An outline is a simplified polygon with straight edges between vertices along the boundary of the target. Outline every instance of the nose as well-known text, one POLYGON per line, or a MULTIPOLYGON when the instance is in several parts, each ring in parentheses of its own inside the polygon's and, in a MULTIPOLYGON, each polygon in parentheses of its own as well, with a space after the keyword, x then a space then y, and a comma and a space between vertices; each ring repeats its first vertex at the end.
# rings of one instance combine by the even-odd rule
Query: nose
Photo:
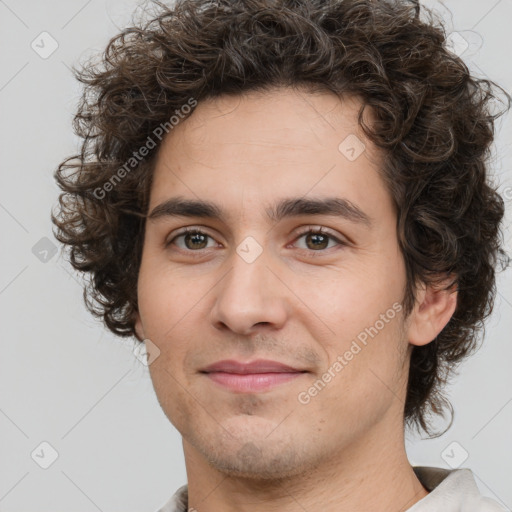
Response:
POLYGON ((224 330, 228 329, 239 335, 250 335, 263 330, 278 330, 285 324, 288 313, 287 288, 269 265, 269 259, 264 256, 265 250, 256 260, 250 263, 246 261, 235 251, 231 259, 231 268, 215 289, 217 294, 211 313, 212 324, 219 330, 224 330))

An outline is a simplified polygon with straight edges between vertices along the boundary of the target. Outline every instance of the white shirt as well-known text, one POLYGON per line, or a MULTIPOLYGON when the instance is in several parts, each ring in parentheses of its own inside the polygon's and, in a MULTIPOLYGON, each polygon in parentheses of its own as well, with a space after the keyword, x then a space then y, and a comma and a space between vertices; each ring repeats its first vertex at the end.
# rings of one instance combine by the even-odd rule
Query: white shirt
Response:
MULTIPOLYGON (((503 512, 508 511, 495 501, 480 494, 471 470, 466 468, 453 470, 431 467, 418 467, 412 467, 416 475, 424 487, 428 490, 429 494, 412 506, 406 512, 503 512)), ((167 503, 156 512, 187 512, 188 502, 188 489, 185 485, 180 487, 167 503)))

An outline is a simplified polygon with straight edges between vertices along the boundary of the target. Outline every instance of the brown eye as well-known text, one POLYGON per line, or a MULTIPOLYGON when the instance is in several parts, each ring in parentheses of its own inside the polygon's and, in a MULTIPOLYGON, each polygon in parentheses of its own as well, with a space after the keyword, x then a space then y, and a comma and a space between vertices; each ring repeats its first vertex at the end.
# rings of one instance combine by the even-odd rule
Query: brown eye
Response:
POLYGON ((204 249, 207 245, 207 240, 208 236, 202 233, 196 232, 198 233, 188 233, 184 235, 184 242, 186 247, 190 249, 204 249))
POLYGON ((329 242, 329 237, 326 235, 318 233, 310 233, 306 235, 306 244, 309 249, 324 249, 328 246, 329 242))
POLYGON ((332 248, 333 244, 330 242, 334 242, 334 246, 342 246, 346 244, 331 234, 320 229, 314 229, 310 228, 302 233, 297 237, 295 244, 299 239, 304 239, 305 243, 305 247, 299 247, 299 248, 316 252, 322 252, 326 249, 332 248))
POLYGON ((208 244, 209 239, 214 242, 213 238, 207 234, 198 230, 186 230, 183 232, 178 234, 170 241, 165 245, 169 246, 174 244, 179 248, 183 250, 193 251, 197 251, 211 247, 213 246, 208 244))

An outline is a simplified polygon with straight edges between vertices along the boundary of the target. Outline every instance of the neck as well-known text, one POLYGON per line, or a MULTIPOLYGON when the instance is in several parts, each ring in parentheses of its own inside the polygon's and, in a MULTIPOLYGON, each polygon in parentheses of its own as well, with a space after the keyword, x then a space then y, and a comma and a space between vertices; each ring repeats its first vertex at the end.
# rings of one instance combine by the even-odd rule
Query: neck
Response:
POLYGON ((374 510, 391 510, 395 512, 404 512, 428 494, 416 476, 407 458, 402 430, 394 440, 388 435, 384 442, 380 436, 368 436, 336 453, 294 475, 279 479, 265 480, 228 475, 213 468, 197 450, 184 440, 183 444, 187 469, 189 509, 201 512, 254 512, 264 510, 286 512, 309 510, 321 510, 325 512, 352 512, 374 510))

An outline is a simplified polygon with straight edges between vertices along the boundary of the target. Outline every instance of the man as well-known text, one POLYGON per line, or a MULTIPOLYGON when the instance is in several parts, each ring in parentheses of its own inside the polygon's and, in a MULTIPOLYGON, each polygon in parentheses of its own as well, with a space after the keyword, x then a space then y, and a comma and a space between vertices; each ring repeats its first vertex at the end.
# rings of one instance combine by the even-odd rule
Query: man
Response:
POLYGON ((189 0, 161 9, 149 23, 126 30, 110 42, 100 66, 85 68, 77 77, 87 86, 74 126, 83 139, 82 154, 63 162, 55 174, 62 190, 59 213, 53 217, 59 239, 70 246, 73 266, 92 275, 87 305, 113 332, 145 343, 152 382, 163 411, 182 435, 188 482, 162 507, 161 512, 255 510, 392 511, 503 511, 498 503, 480 496, 471 471, 410 466, 404 447, 404 430, 407 425, 430 431, 429 419, 446 405, 441 390, 450 370, 474 348, 480 322, 492 310, 496 262, 503 254, 499 241, 503 202, 488 180, 485 159, 494 134, 489 107, 496 85, 472 78, 461 60, 447 50, 441 28, 422 20, 417 3, 350 0, 293 0, 209 1, 189 0))

